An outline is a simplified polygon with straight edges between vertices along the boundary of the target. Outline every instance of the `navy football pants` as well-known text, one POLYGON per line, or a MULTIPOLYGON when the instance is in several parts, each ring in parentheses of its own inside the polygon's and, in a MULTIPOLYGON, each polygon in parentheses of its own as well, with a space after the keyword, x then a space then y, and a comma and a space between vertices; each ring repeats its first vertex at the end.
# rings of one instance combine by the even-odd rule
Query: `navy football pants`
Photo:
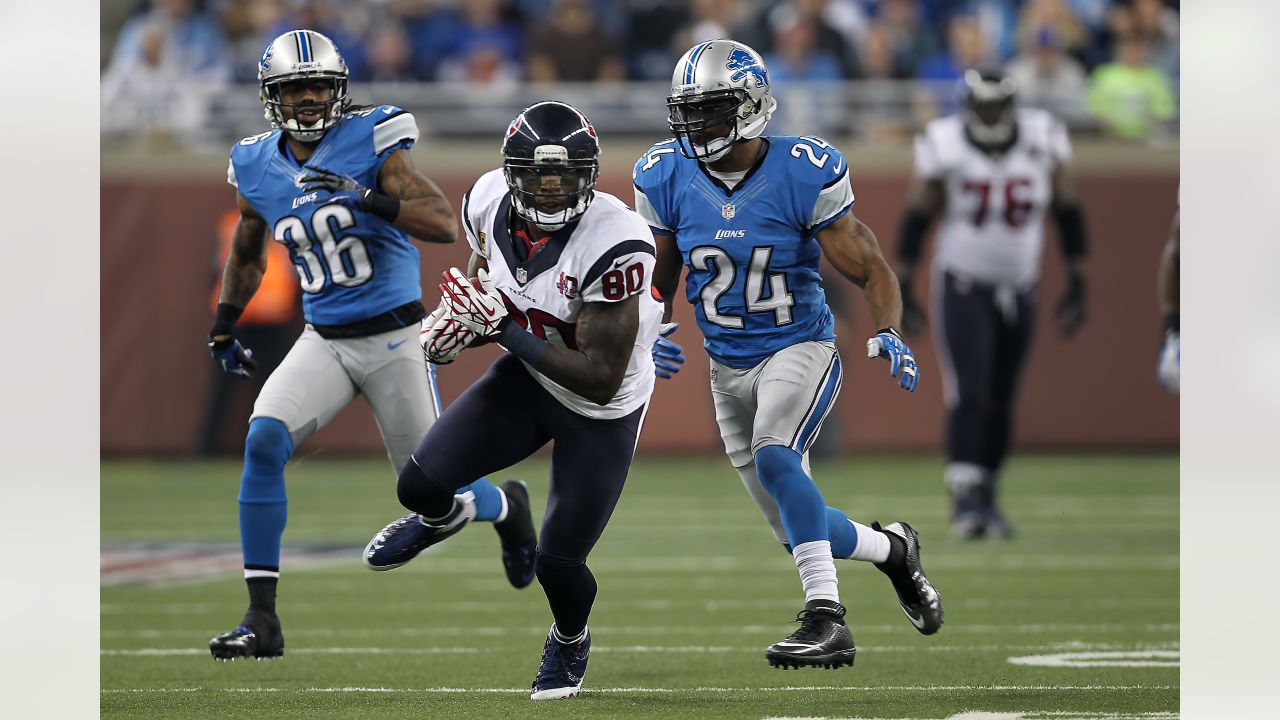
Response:
POLYGON ((415 512, 449 502, 455 492, 478 477, 494 474, 530 456, 549 441, 554 441, 548 501, 538 542, 537 575, 548 598, 559 631, 566 636, 578 635, 585 626, 596 592, 596 583, 584 561, 601 535, 620 496, 631 463, 645 407, 613 420, 590 419, 568 409, 542 388, 516 357, 506 354, 444 411, 412 454, 421 473, 407 466, 398 488, 402 502, 415 512))

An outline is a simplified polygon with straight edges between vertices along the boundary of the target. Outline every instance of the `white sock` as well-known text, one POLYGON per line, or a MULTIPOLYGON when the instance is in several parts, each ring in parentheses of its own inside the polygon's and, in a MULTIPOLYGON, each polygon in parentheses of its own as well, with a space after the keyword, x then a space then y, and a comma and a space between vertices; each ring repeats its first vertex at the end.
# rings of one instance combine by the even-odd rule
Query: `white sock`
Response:
POLYGON ((419 520, 423 525, 440 530, 448 530, 468 522, 474 518, 476 514, 475 503, 473 499, 468 499, 469 493, 454 495, 454 507, 442 518, 428 518, 419 514, 419 520))
POLYGON ((552 630, 552 634, 556 641, 565 644, 575 644, 584 640, 588 632, 588 628, 584 627, 583 631, 578 635, 572 638, 565 638, 560 632, 557 626, 553 622, 552 630))
POLYGON ((883 563, 888 559, 891 549, 891 544, 888 536, 867 526, 850 520, 851 524, 854 528, 857 538, 855 547, 850 559, 879 563, 883 563))
POLYGON ((829 541, 823 540, 803 543, 793 548, 793 556, 802 581, 806 602, 819 599, 839 602, 838 589, 838 580, 829 541))
POLYGON ((497 516, 493 521, 495 523, 500 523, 504 521, 508 515, 509 505, 507 496, 500 486, 497 489, 501 498, 501 509, 497 516))

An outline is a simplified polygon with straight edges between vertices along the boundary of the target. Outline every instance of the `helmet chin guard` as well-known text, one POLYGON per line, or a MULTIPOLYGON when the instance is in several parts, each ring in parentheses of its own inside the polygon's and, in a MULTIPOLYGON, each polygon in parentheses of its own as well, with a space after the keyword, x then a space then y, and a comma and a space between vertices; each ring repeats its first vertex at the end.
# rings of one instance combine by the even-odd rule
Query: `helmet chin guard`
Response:
POLYGON ((987 150, 1001 150, 1013 144, 1016 139, 1016 116, 1014 107, 1017 88, 1015 82, 998 67, 968 69, 958 83, 958 91, 964 107, 963 115, 966 133, 972 142, 987 150), (983 111, 998 113, 994 120, 982 116, 983 111))
POLYGON ((767 68, 758 53, 744 44, 730 40, 714 40, 698 44, 685 53, 675 67, 667 100, 669 125, 684 156, 706 162, 712 162, 726 156, 736 142, 761 136, 778 103, 772 96, 767 68), (726 135, 718 129, 728 127, 726 135))
POLYGON ((264 106, 264 115, 274 128, 280 128, 296 140, 309 143, 319 141, 327 131, 340 122, 351 102, 348 92, 348 67, 333 42, 328 37, 311 30, 294 30, 280 35, 269 44, 260 58, 258 76, 261 100, 264 106), (311 123, 303 124, 296 117, 298 107, 282 103, 282 88, 289 83, 308 80, 322 80, 328 82, 331 88, 330 97, 322 102, 320 117, 311 123), (294 116, 286 118, 285 108, 294 116))

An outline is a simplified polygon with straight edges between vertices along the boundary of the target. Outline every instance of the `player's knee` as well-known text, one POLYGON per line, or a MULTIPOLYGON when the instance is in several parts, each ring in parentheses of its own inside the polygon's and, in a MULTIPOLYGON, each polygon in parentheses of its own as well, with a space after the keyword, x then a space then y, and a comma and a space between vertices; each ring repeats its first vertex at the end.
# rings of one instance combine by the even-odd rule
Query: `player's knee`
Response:
POLYGON ((405 508, 433 517, 441 515, 440 510, 451 505, 453 501, 454 490, 430 477, 412 457, 401 470, 397 484, 398 499, 405 508))
POLYGON ((282 472, 293 450, 293 443, 287 427, 279 419, 260 417, 251 420, 246 438, 245 460, 246 466, 262 471, 278 471, 282 472))
POLYGON ((758 450, 755 454, 755 461, 757 473, 762 485, 772 493, 786 478, 791 477, 796 473, 803 474, 802 458, 800 454, 788 447, 774 444, 766 446, 758 450))
POLYGON ((572 557, 549 553, 539 548, 536 554, 536 575, 543 584, 581 573, 585 566, 585 557, 572 557))

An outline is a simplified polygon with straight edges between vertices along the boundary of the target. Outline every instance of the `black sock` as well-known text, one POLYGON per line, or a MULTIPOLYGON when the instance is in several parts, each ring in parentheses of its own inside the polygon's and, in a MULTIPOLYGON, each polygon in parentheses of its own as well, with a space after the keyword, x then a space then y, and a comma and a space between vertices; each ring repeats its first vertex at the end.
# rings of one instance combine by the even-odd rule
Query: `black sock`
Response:
POLYGON ((275 608, 277 589, 278 577, 255 577, 246 579, 250 598, 250 609, 264 611, 271 614, 275 614, 275 608))

